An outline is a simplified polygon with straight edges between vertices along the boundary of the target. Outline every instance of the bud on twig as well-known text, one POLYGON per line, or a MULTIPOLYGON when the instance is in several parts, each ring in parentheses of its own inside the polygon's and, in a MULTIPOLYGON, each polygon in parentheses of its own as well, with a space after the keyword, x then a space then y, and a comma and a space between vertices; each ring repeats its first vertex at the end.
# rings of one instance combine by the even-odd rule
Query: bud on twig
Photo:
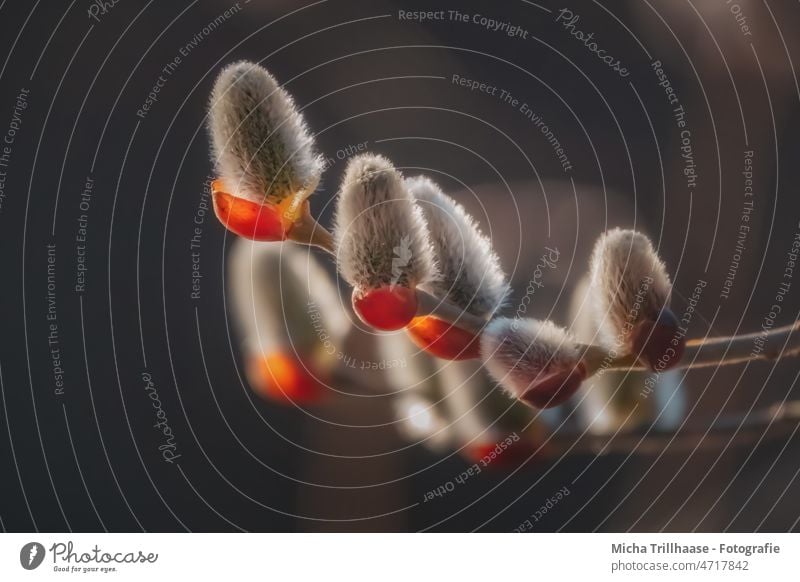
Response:
MULTIPOLYGON (((660 428, 677 426, 685 415, 685 392, 689 383, 685 375, 676 370, 672 370, 656 373, 627 369, 620 371, 609 370, 611 358, 600 361, 602 373, 595 373, 585 385, 587 389, 579 392, 574 399, 576 416, 589 432, 596 434, 611 434, 639 426, 643 423, 655 419, 656 426, 660 428)), ((598 319, 594 314, 588 275, 581 278, 576 286, 570 308, 572 322, 568 329, 580 343, 589 344, 596 342, 598 331, 598 319)), ((594 371, 587 364, 587 371, 590 375, 594 371)))
POLYGON ((350 322, 337 300, 337 290, 314 255, 296 245, 259 243, 240 239, 233 245, 229 259, 229 295, 232 311, 245 353, 247 378, 254 391, 267 398, 284 402, 314 402, 325 394, 325 384, 337 362, 337 350, 350 330, 350 322))
POLYGON ((339 270, 344 278, 354 287, 353 302, 355 310, 365 322, 379 329, 389 330, 404 328, 417 312, 416 286, 431 282, 437 275, 424 218, 403 183, 402 177, 384 157, 372 155, 364 155, 353 159, 347 168, 338 200, 334 232, 339 270))
MULTIPOLYGON (((481 234, 475 222, 462 206, 443 193, 435 183, 423 176, 405 180, 407 187, 416 200, 426 220, 434 253, 441 275, 425 287, 436 297, 445 298, 462 310, 480 318, 489 319, 499 308, 507 295, 508 287, 497 257, 493 251, 489 240, 481 234)), ((433 355, 448 359, 467 359, 480 357, 479 339, 476 335, 458 326, 458 321, 451 323, 433 316, 421 316, 414 319, 408 331, 415 343, 433 355)))
POLYGON ((460 204, 442 192, 434 182, 423 176, 406 179, 407 187, 418 203, 426 220, 431 241, 441 276, 426 287, 438 297, 446 297, 454 304, 477 316, 488 319, 500 308, 509 290, 505 275, 489 239, 482 234, 474 220, 460 204))
POLYGON ((282 240, 301 211, 306 199, 317 187, 323 167, 323 159, 314 152, 314 140, 290 96, 265 69, 254 63, 242 61, 230 65, 221 72, 212 91, 209 112, 209 126, 213 156, 220 178, 214 189, 215 211, 224 225, 239 235, 260 240, 282 240))
POLYGON ((679 328, 677 319, 669 308, 671 285, 665 266, 656 253, 649 239, 643 234, 630 230, 613 229, 601 236, 595 246, 591 261, 591 293, 595 306, 595 315, 599 320, 600 339, 604 346, 623 355, 633 354, 646 362, 650 368, 664 370, 674 366, 680 361, 685 345, 683 334, 677 334, 679 328))
POLYGON ((586 375, 586 369, 581 360, 581 348, 563 328, 556 327, 552 322, 527 319, 517 320, 497 318, 488 325, 481 339, 481 354, 489 373, 513 396, 537 408, 546 408, 556 406, 566 401, 578 390, 586 375))

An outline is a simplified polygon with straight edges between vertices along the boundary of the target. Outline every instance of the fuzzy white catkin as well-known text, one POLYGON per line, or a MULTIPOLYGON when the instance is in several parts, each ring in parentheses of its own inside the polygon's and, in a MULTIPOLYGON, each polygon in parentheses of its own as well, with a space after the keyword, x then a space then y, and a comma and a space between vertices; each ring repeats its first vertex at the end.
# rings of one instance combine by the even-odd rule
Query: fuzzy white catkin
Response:
POLYGON ((513 396, 518 398, 526 392, 540 373, 561 370, 570 371, 580 362, 581 352, 574 338, 564 329, 548 321, 541 321, 530 319, 513 319, 501 317, 489 323, 481 337, 481 355, 489 374, 513 396))
POLYGON ((601 236, 595 245, 591 260, 591 296, 600 331, 599 338, 605 346, 622 352, 630 346, 626 343, 633 327, 641 321, 658 319, 659 311, 669 303, 671 284, 665 265, 658 256, 649 238, 633 230, 612 229, 601 236))
POLYGON ((210 99, 208 124, 211 140, 213 157, 219 176, 230 193, 253 201, 277 203, 299 191, 312 192, 318 184, 323 168, 323 160, 315 151, 314 139, 291 97, 268 71, 255 63, 240 61, 224 67, 216 80, 210 99))
POLYGON ((437 297, 446 297, 453 303, 479 317, 491 317, 503 303, 509 290, 503 270, 488 238, 482 234, 474 220, 460 204, 442 192, 434 182, 423 176, 405 179, 406 186, 420 207, 427 223, 430 238, 441 277, 429 284, 428 289, 437 297))
POLYGON ((348 165, 338 197, 334 229, 339 270, 346 281, 357 289, 372 289, 385 285, 415 286, 429 283, 438 276, 427 228, 421 211, 406 188, 401 175, 385 157, 366 154, 352 159, 348 165))

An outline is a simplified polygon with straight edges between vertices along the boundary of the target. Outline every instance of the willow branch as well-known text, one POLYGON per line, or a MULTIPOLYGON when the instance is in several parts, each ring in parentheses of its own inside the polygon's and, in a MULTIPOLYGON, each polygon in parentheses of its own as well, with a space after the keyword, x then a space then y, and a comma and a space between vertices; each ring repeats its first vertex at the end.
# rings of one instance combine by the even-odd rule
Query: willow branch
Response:
POLYGON ((288 240, 298 243, 316 247, 327 252, 335 257, 335 248, 333 236, 328 230, 317 222, 315 218, 311 215, 308 203, 305 203, 301 208, 288 234, 288 240))
POLYGON ((557 432, 543 445, 541 453, 545 457, 556 458, 566 455, 588 455, 592 456, 635 453, 641 455, 668 453, 679 454, 706 451, 718 451, 731 446, 748 447, 778 439, 785 440, 795 434, 800 420, 800 401, 790 401, 753 411, 746 415, 736 414, 722 416, 710 424, 699 419, 687 424, 679 430, 663 430, 645 427, 637 431, 613 434, 598 434, 584 433, 580 435, 570 432, 557 432))
MULTIPOLYGON (((741 335, 688 340, 681 361, 669 368, 682 369, 735 364, 755 360, 775 360, 781 357, 800 355, 800 334, 794 333, 800 329, 800 320, 788 326, 741 335)), ((417 289, 418 309, 417 316, 431 315, 479 336, 488 321, 471 314, 444 299, 439 298, 422 289, 417 289)), ((333 235, 310 214, 309 207, 306 203, 302 208, 289 233, 288 239, 297 243, 317 247, 335 257, 336 251, 333 235)), ((589 376, 599 371, 648 370, 647 366, 640 362, 635 354, 617 356, 611 351, 595 345, 584 345, 584 359, 589 376)))

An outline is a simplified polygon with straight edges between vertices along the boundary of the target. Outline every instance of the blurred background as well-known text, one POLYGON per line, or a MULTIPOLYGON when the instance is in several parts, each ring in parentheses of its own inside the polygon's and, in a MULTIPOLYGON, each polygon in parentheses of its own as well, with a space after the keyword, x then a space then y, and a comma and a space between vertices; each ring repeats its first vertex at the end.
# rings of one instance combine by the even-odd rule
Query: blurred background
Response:
MULTIPOLYGON (((386 155, 407 175, 427 173, 469 210, 492 240, 513 285, 508 311, 513 314, 536 279, 527 315, 569 324, 593 243, 607 227, 635 227, 652 237, 676 284, 672 307, 680 318, 700 285, 688 336, 728 335, 796 322, 800 305, 800 282, 793 282, 792 244, 799 232, 800 90, 793 64, 800 59, 800 8, 781 2, 503 2, 292 1, 94 2, 0 2, 2 57, 0 107, 0 251, 3 263, 0 351, 0 525, 6 531, 513 531, 529 520, 531 531, 781 531, 798 529, 800 452, 795 411, 797 360, 677 373, 655 396, 643 397, 644 374, 620 391, 620 381, 547 414, 518 409, 476 367, 440 365, 409 347, 403 336, 375 337, 348 313, 349 293, 324 256, 302 252, 297 290, 264 305, 328 301, 326 329, 343 329, 335 350, 346 362, 324 368, 320 396, 288 403, 260 391, 248 349, 248 319, 231 278, 236 245, 209 213, 208 182, 214 176, 204 127, 208 95, 220 67, 239 58, 260 62, 278 78, 303 110, 329 166, 311 208, 329 225, 337 186, 349 156, 366 150, 386 155), (634 421, 591 425, 598 413, 619 409, 624 420, 634 406, 634 421), (509 437, 515 444, 484 465, 485 454, 509 437), (393 360, 408 365, 362 371, 362 363, 393 360), (547 249, 558 249, 558 261, 541 268, 547 249), (412 11, 437 11, 441 18, 422 21, 412 11), (320 268, 331 278, 312 279, 301 275, 320 268)), ((254 323, 270 338, 309 326, 306 308, 296 318, 254 323)), ((281 263, 245 261, 238 275, 246 281, 255 265, 264 265, 266 280, 287 280, 281 263)))

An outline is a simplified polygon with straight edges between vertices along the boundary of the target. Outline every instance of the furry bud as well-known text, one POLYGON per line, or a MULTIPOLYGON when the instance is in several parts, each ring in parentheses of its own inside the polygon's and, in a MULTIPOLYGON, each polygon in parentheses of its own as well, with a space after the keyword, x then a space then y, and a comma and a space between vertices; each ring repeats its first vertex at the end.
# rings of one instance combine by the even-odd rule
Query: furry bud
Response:
POLYGON ((585 367, 581 360, 581 349, 569 333, 549 321, 525 320, 514 320, 506 318, 497 318, 488 325, 481 338, 481 354, 489 373, 513 396, 537 408, 547 408, 559 405, 569 399, 580 387, 586 376, 585 367))
POLYGON ((626 354, 636 353, 653 368, 666 369, 677 364, 683 352, 685 341, 681 334, 677 334, 679 327, 677 319, 669 308, 671 285, 665 266, 656 253, 650 240, 643 234, 630 230, 613 229, 601 236, 595 246, 591 261, 591 288, 590 295, 594 300, 595 315, 598 319, 601 340, 607 348, 626 354))
POLYGON ((417 201, 426 220, 433 249, 441 276, 429 285, 431 292, 438 297, 447 297, 449 301, 477 316, 490 318, 502 304, 508 292, 508 286, 498 258, 494 252, 489 239, 482 234, 474 220, 460 204, 442 192, 438 186, 426 177, 420 176, 405 180, 406 186, 417 201))
POLYGON ((268 71, 255 63, 241 61, 227 66, 218 76, 211 95, 209 117, 209 128, 215 165, 228 193, 258 203, 277 204, 290 197, 299 196, 298 204, 314 191, 319 181, 323 166, 323 159, 314 152, 314 140, 292 98, 268 71))
POLYGON ((356 288, 365 290, 387 285, 411 287, 431 282, 437 275, 427 229, 422 213, 405 187, 401 175, 385 157, 373 155, 362 155, 351 160, 346 171, 338 200, 334 234, 337 246, 339 269, 346 281, 356 288))

